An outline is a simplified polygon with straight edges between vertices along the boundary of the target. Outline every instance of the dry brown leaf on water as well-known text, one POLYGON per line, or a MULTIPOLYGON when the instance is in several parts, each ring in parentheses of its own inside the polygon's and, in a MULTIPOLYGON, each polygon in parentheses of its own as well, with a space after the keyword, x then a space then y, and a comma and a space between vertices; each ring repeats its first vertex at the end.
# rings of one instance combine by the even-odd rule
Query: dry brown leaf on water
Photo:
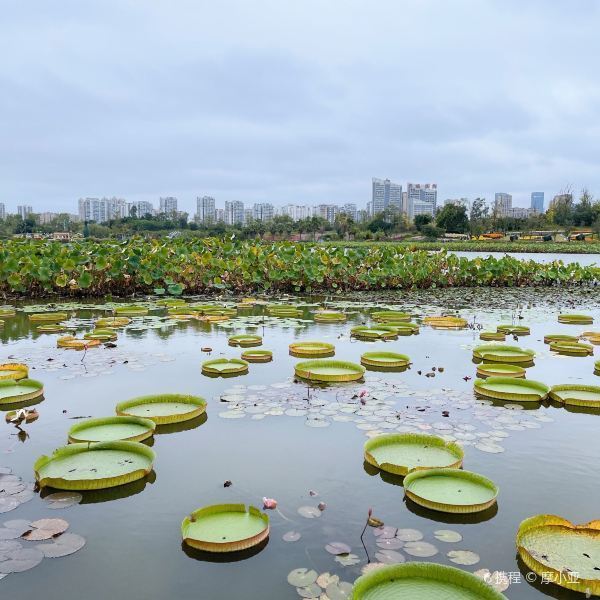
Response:
POLYGON ((64 532, 69 527, 69 523, 63 519, 57 519, 41 519, 31 523, 32 529, 22 535, 23 539, 31 541, 40 541, 49 539, 64 532))

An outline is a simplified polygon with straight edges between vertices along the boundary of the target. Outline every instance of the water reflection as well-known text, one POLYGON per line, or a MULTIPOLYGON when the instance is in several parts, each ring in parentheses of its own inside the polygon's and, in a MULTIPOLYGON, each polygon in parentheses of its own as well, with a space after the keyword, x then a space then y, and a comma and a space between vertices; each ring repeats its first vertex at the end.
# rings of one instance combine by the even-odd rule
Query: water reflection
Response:
POLYGON ((191 547, 183 542, 181 545, 182 549, 187 556, 198 561, 214 563, 230 563, 243 561, 253 557, 260 553, 268 545, 270 538, 268 537, 259 544, 251 548, 244 550, 232 552, 213 553, 199 550, 191 547))
POLYGON ((441 523, 452 524, 476 524, 485 522, 495 517, 498 512, 498 502, 485 510, 474 513, 448 513, 439 511, 435 511, 421 506, 416 503, 406 496, 404 500, 408 510, 417 516, 441 523))
POLYGON ((157 426, 154 433, 156 435, 168 434, 192 430, 201 426, 208 421, 208 414, 205 412, 195 418, 177 423, 166 424, 157 426))

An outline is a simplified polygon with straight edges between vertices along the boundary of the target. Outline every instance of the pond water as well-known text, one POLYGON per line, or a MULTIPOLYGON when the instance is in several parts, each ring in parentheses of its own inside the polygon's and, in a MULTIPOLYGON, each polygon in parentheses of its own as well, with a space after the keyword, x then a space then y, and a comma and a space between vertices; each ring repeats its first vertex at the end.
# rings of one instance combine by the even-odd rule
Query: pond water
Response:
MULTIPOLYGON (((67 557, 45 560, 27 572, 10 574, 0 581, 1 597, 16 600, 34 598, 103 600, 107 598, 263 600, 300 598, 297 590, 286 582, 288 573, 300 567, 338 575, 342 581, 353 582, 368 560, 360 539, 369 508, 388 526, 418 530, 438 553, 421 560, 398 548, 404 559, 434 561, 451 565, 447 552, 468 549, 481 557, 477 564, 460 567, 472 572, 480 568, 508 571, 515 581, 504 594, 510 599, 583 598, 549 584, 525 581, 527 570, 517 560, 514 539, 520 521, 539 513, 557 514, 579 524, 600 518, 599 416, 544 404, 495 404, 476 400, 472 392, 475 369, 471 349, 479 343, 477 330, 442 331, 422 325, 419 334, 384 343, 356 341, 349 338, 349 327, 369 322, 368 311, 375 306, 400 308, 423 316, 451 309, 486 329, 512 322, 531 326, 531 335, 519 338, 518 345, 536 350, 535 365, 527 370, 527 377, 550 385, 579 382, 600 385, 600 377, 594 376, 594 357, 576 358, 553 355, 542 341, 545 333, 571 334, 600 327, 600 308, 595 291, 567 292, 536 290, 452 290, 392 294, 376 299, 356 295, 326 305, 349 312, 347 323, 314 323, 310 313, 323 299, 309 299, 302 319, 271 320, 250 330, 245 319, 210 325, 196 321, 172 321, 163 309, 151 309, 152 318, 137 318, 120 334, 114 348, 93 348, 84 353, 56 348, 56 334, 37 334, 23 311, 4 321, 0 362, 23 361, 30 365, 30 377, 43 381, 46 397, 37 406, 40 419, 23 427, 26 437, 10 425, 0 422, 0 464, 27 481, 33 481, 33 461, 66 443, 68 429, 81 417, 113 415, 115 403, 140 395, 172 392, 200 395, 208 401, 207 416, 179 426, 165 426, 154 436, 155 472, 145 480, 110 490, 84 493, 83 503, 65 509, 52 511, 38 493, 12 511, 0 514, 0 521, 62 517, 70 523, 69 531, 86 537, 86 547, 67 557), (500 489, 497 507, 476 516, 452 516, 423 509, 404 499, 401 479, 379 473, 363 462, 363 444, 373 432, 422 431, 454 436, 464 442, 464 467, 493 479, 500 489), (261 507, 264 496, 278 500, 278 509, 267 511, 271 520, 270 539, 260 550, 229 556, 206 555, 181 547, 181 520, 196 508, 215 503, 240 502, 261 507), (316 339, 335 344, 337 359, 359 362, 362 352, 381 349, 409 354, 413 367, 402 373, 367 371, 363 382, 310 388, 293 380, 295 359, 288 354, 289 342, 316 339), (273 350, 274 362, 250 365, 249 374, 231 378, 212 378, 201 375, 200 363, 208 358, 239 357, 242 350, 228 346, 227 336, 247 332, 263 335, 263 349, 273 350), (595 327, 558 324, 557 313, 576 309, 594 315, 595 327), (349 544, 352 555, 339 561, 324 549, 330 541, 349 544), (462 542, 438 541, 433 532, 448 529, 460 533, 462 542), (287 542, 281 538, 289 530, 301 534, 299 541, 287 542), (323 501, 326 510, 313 511, 323 501)), ((80 334, 92 328, 92 320, 108 312, 85 305, 71 322, 80 334)), ((371 527, 363 538, 372 563, 382 558, 371 527)), ((261 307, 239 313, 258 316, 261 307)))
POLYGON ((600 254, 583 254, 561 253, 529 253, 509 252, 505 253, 501 252, 486 252, 464 251, 452 251, 451 253, 459 256, 472 259, 478 257, 485 258, 489 256, 500 258, 503 256, 510 256, 517 259, 526 261, 530 260, 540 263, 547 263, 559 260, 566 264, 573 263, 577 263, 582 266, 600 265, 600 254))

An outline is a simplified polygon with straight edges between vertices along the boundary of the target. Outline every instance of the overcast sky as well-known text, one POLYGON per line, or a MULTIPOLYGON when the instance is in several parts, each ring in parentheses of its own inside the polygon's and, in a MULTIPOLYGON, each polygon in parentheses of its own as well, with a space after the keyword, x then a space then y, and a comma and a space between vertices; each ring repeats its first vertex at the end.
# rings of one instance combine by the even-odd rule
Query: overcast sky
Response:
POLYGON ((355 202, 362 208, 370 198, 372 176, 401 182, 438 182, 439 198, 485 195, 489 199, 496 190, 513 193, 516 205, 528 205, 531 190, 546 191, 546 200, 566 185, 586 186, 600 196, 600 3, 593 0, 299 0, 168 0, 100 0, 2 0, 0 32, 0 199, 12 213, 18 204, 31 204, 35 211, 75 211, 79 196, 113 196, 157 202, 159 195, 177 195, 182 209, 194 212, 196 195, 214 195, 218 207, 226 200, 302 204, 355 202))

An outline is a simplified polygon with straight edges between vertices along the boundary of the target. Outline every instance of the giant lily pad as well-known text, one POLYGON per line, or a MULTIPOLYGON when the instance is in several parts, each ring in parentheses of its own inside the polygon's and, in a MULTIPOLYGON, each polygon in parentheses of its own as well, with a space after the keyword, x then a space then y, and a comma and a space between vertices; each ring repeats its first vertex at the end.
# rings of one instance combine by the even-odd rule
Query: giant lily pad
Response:
POLYGON ((98 328, 90 332, 84 334, 84 339, 89 340, 97 340, 101 342, 114 341, 117 339, 117 333, 113 330, 109 328, 98 328))
POLYGON ((576 343, 580 340, 577 336, 558 334, 549 334, 544 336, 544 343, 549 344, 555 342, 563 342, 576 343))
POLYGON ((248 364, 245 360, 232 358, 231 359, 223 358, 212 359, 202 363, 202 373, 211 375, 222 376, 236 374, 242 374, 248 372, 248 364))
POLYGON ((149 310, 146 306, 138 305, 122 305, 120 306, 116 306, 114 310, 115 314, 116 315, 124 317, 143 316, 148 314, 149 310))
POLYGON ((532 363, 536 353, 532 350, 525 349, 515 346, 503 345, 500 344, 496 345, 486 345, 478 346, 473 349, 473 359, 491 362, 499 362, 513 364, 519 364, 532 363))
POLYGON ((404 322, 396 322, 386 321, 386 328, 394 330, 398 335, 403 336, 407 336, 419 333, 419 327, 416 323, 404 322))
POLYGON ((432 316, 430 317, 425 317, 423 320, 424 323, 436 329, 459 329, 466 328, 468 324, 467 320, 459 317, 453 316, 432 316))
POLYGON ((130 323, 131 323, 131 319, 122 315, 121 317, 111 317, 101 318, 97 320, 95 324, 97 328, 117 328, 124 327, 130 323))
POLYGON ((247 362, 256 363, 270 362, 273 358, 273 353, 269 350, 260 350, 255 349, 244 351, 241 355, 241 359, 247 362))
POLYGON ((142 478, 151 472, 155 454, 149 447, 138 442, 122 441, 112 441, 93 444, 80 443, 58 448, 51 456, 41 456, 34 464, 35 477, 41 488, 47 486, 67 490, 94 490, 112 487, 132 482, 142 478))
POLYGON ((36 327, 36 332, 41 333, 61 333, 66 331, 67 327, 64 325, 56 323, 50 323, 46 324, 40 325, 36 327))
POLYGON ((410 364, 410 359, 407 355, 391 352, 376 351, 372 352, 366 352, 361 355, 361 363, 365 366, 371 366, 391 368, 404 368, 410 364))
POLYGON ((323 310, 314 313, 314 320, 318 322, 324 322, 328 323, 335 322, 346 322, 346 315, 340 312, 323 310))
POLYGON ((484 363, 477 366, 477 375, 480 377, 491 377, 498 376, 520 378, 524 378, 526 375, 526 371, 523 367, 506 363, 484 363))
POLYGON ((295 367, 295 375, 303 379, 321 382, 342 382, 353 381, 361 379, 365 371, 364 367, 351 362, 343 361, 318 359, 297 363, 295 367))
POLYGON ((434 563, 411 562, 382 567, 371 571, 357 579, 354 584, 353 596, 354 600, 427 600, 447 598, 454 600, 506 600, 505 596, 491 587, 481 579, 470 573, 456 568, 434 563))
POLYGON ((495 332, 491 331, 485 331, 480 333, 479 338, 484 341, 504 341, 506 337, 506 333, 499 331, 495 332))
POLYGON ((231 346, 238 346, 243 347, 258 346, 262 344, 262 337, 258 335, 244 334, 232 336, 228 338, 228 344, 231 346))
POLYGON ((520 379, 512 377, 489 377, 486 379, 476 379, 474 383, 474 389, 476 394, 487 397, 501 400, 524 401, 538 402, 544 400, 548 395, 550 388, 543 383, 531 380, 520 379))
POLYGON ((521 336, 522 335, 530 335, 530 329, 528 326, 518 325, 505 324, 497 325, 497 331, 506 334, 521 336))
POLYGON ((79 350, 87 350, 87 349, 100 346, 101 341, 96 339, 79 339, 73 336, 64 336, 57 339, 57 347, 61 348, 79 350))
POLYGON ((538 515, 523 521, 519 527, 516 538, 517 551, 526 566, 546 580, 568 589, 584 593, 588 592, 595 596, 600 594, 600 519, 583 525, 575 525, 563 518, 553 515, 538 515))
POLYGON ((247 507, 243 504, 223 504, 204 507, 197 510, 183 520, 181 530, 184 543, 196 549, 212 552, 228 552, 244 550, 257 545, 264 541, 269 535, 269 519, 267 515, 256 508, 252 506, 247 507))
POLYGON ((598 361, 596 361, 594 367, 594 373, 598 375, 600 375, 600 360, 598 361))
POLYGON ((9 404, 22 403, 39 398, 44 395, 43 384, 36 380, 26 378, 17 381, 9 379, 0 380, 0 405, 5 405, 9 404))
POLYGON ((68 314, 65 312, 46 312, 44 313, 34 313, 29 315, 29 320, 32 322, 42 322, 55 323, 69 319, 68 318, 68 314))
POLYGON ((562 404, 596 408, 600 408, 600 386, 593 386, 577 384, 564 384, 553 386, 550 391, 550 397, 554 400, 562 404))
POLYGON ((560 314, 558 317, 558 322, 566 324, 593 324, 593 317, 589 315, 579 314, 560 314))
POLYGON ((550 343, 550 350, 563 355, 572 356, 584 356, 593 355, 594 349, 592 345, 579 342, 574 342, 556 341, 550 343))
POLYGON ((403 433, 405 434, 390 434, 380 435, 367 441, 364 446, 364 457, 368 463, 384 471, 398 475, 406 475, 411 469, 450 468, 459 468, 462 464, 464 453, 461 447, 453 442, 446 442, 443 438, 426 434, 403 433))
POLYGON ((449 469, 430 469, 411 472, 405 478, 403 483, 406 495, 417 504, 433 510, 452 513, 473 513, 488 509, 495 503, 498 489, 492 481, 476 473, 457 469, 449 469))
POLYGON ((68 434, 68 438, 70 443, 87 442, 97 442, 122 440, 133 441, 141 441, 150 437, 153 435, 156 425, 153 420, 134 416, 114 416, 89 419, 78 423, 72 426, 68 434))
POLYGON ((363 326, 353 327, 351 330, 351 336, 361 339, 395 339, 399 334, 393 326, 389 326, 381 325, 382 326, 371 327, 363 326))
POLYGON ((289 351, 290 355, 298 357, 326 357, 333 356, 335 352, 335 346, 329 343, 316 341, 307 341, 303 342, 296 342, 289 345, 289 351))
POLYGON ((376 311, 370 314, 373 320, 381 322, 398 322, 403 321, 407 322, 411 320, 412 316, 411 314, 399 311, 376 311))
POLYGON ((16 312, 14 308, 15 307, 4 307, 0 308, 0 317, 4 319, 5 318, 13 317, 16 316, 16 312))
POLYGON ((173 424, 193 419, 204 413, 206 409, 206 402, 202 397, 180 394, 160 394, 139 397, 124 401, 116 405, 116 411, 118 415, 141 417, 152 420, 157 425, 173 424))
POLYGON ((0 380, 4 380, 8 379, 16 381, 23 379, 28 377, 28 369, 27 365, 19 363, 6 363, 4 364, 0 364, 0 380))

